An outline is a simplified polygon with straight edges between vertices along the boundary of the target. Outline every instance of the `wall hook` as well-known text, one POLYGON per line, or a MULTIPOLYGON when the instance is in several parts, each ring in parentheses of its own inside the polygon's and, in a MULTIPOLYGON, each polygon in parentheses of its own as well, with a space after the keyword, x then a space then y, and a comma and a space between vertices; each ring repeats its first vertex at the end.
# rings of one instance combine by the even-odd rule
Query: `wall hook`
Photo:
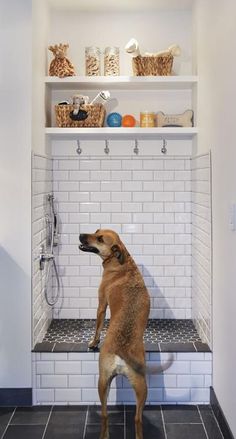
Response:
POLYGON ((77 140, 77 147, 76 151, 79 156, 82 152, 82 150, 80 146, 80 142, 81 141, 77 140))
POLYGON ((110 151, 109 146, 109 141, 107 140, 105 140, 105 146, 104 150, 105 154, 109 154, 110 151))
POLYGON ((163 139, 163 145, 161 149, 161 153, 166 154, 167 152, 167 147, 166 149, 167 143, 166 139, 163 139))
POLYGON ((133 152, 137 155, 139 152, 138 144, 138 140, 136 138, 135 141, 135 146, 133 150, 133 152))

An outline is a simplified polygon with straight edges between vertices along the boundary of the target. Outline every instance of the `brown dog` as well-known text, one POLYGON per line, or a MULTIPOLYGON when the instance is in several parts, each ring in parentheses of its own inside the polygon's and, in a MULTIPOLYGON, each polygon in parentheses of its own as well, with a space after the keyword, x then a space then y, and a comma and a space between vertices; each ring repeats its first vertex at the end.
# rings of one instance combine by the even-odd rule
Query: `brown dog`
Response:
MULTIPOLYGON (((149 295, 141 275, 135 263, 117 234, 111 230, 98 230, 93 234, 81 234, 79 238, 81 243, 79 247, 82 251, 97 253, 103 260, 103 272, 102 281, 99 288, 99 303, 97 312, 96 331, 93 339, 89 344, 89 348, 95 348, 99 344, 101 331, 103 326, 107 305, 109 305, 111 315, 109 327, 103 344, 100 350, 99 363, 99 378, 98 389, 102 407, 102 425, 100 439, 109 439, 107 407, 107 398, 112 379, 119 374, 125 375, 133 386, 136 396, 136 412, 135 417, 136 439, 143 439, 142 422, 142 414, 147 394, 146 373, 151 371, 146 369, 143 336, 148 320, 150 305, 149 295)), ((166 369, 172 364, 170 359, 165 365, 157 367, 151 373, 157 373, 166 369)))

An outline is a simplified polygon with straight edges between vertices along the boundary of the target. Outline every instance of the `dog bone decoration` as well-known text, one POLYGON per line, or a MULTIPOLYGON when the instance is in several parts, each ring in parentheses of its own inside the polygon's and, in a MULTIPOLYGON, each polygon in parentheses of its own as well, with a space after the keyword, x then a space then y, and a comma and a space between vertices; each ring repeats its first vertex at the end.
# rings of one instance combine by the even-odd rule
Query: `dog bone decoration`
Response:
POLYGON ((157 126, 160 127, 189 127, 193 127, 194 120, 193 122, 193 120, 194 114, 192 110, 186 110, 184 113, 180 114, 171 114, 169 115, 162 112, 158 112, 157 115, 157 126))

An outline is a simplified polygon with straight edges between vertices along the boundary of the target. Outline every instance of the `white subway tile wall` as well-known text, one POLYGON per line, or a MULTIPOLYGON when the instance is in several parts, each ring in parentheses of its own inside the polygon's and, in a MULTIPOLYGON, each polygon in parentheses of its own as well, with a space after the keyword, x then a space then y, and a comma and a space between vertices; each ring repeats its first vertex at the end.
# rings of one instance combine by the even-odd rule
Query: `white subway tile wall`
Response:
POLYGON ((202 339, 211 346, 212 336, 211 338, 212 324, 212 291, 211 293, 212 281, 211 267, 212 259, 211 224, 211 167, 210 154, 206 154, 192 159, 192 314, 195 325, 202 339))
MULTIPOLYGON (((32 298, 33 308, 32 312, 33 316, 33 334, 32 339, 33 346, 43 338, 52 318, 52 311, 47 305, 44 298, 43 291, 45 283, 45 271, 41 272, 39 269, 39 257, 40 249, 42 245, 46 246, 46 227, 45 214, 48 213, 46 199, 47 194, 52 192, 52 159, 32 154, 32 159, 32 298)), ((49 287, 52 291, 52 279, 49 279, 49 287)))
POLYGON ((59 264, 64 296, 54 308, 54 318, 96 318, 97 293, 102 271, 101 261, 98 256, 83 254, 78 250, 79 233, 92 233, 99 228, 110 228, 116 230, 139 266, 151 296, 151 318, 191 318, 191 186, 190 155, 182 158, 148 156, 128 157, 124 155, 98 156, 57 156, 54 152, 53 169, 53 186, 60 223, 59 264))
MULTIPOLYGON (((33 354, 34 370, 34 405, 53 404, 57 405, 64 404, 100 404, 97 390, 98 376, 98 353, 35 353, 33 354)), ((178 404, 184 403, 185 404, 205 404, 209 403, 209 387, 212 381, 211 370, 211 366, 212 354, 208 353, 174 353, 174 361, 171 367, 165 373, 158 375, 147 375, 148 393, 147 404, 169 403, 178 404)), ((124 403, 135 404, 135 397, 134 392, 126 378, 120 376, 113 380, 109 397, 109 404, 124 403)), ((168 354, 150 353, 146 354, 147 364, 154 365, 166 361, 168 354)))

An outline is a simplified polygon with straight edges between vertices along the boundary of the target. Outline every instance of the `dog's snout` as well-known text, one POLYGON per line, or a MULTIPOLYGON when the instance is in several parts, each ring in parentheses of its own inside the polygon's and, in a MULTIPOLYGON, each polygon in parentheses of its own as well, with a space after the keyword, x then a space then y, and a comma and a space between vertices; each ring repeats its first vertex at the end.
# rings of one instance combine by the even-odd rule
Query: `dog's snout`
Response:
POLYGON ((87 244, 87 236, 89 235, 85 234, 80 234, 79 237, 80 242, 83 244, 87 244))

